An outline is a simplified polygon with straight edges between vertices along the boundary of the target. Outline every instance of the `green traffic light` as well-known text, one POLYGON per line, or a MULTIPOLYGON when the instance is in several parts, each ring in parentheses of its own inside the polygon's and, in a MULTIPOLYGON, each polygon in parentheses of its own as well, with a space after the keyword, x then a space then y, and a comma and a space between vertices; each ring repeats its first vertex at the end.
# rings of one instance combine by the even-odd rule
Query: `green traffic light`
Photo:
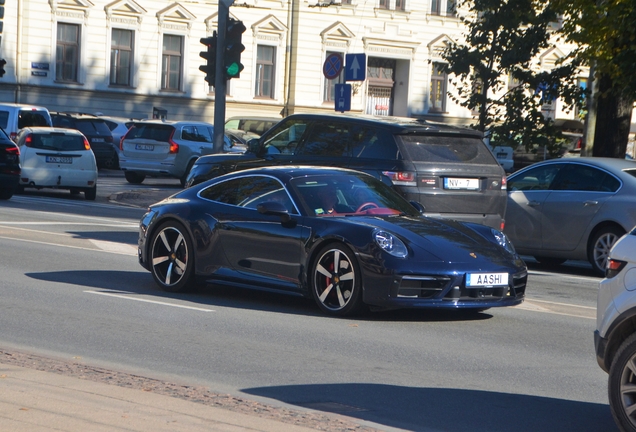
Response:
POLYGON ((233 63, 227 67, 227 74, 229 77, 233 77, 239 74, 240 73, 240 69, 239 65, 235 62, 233 63))

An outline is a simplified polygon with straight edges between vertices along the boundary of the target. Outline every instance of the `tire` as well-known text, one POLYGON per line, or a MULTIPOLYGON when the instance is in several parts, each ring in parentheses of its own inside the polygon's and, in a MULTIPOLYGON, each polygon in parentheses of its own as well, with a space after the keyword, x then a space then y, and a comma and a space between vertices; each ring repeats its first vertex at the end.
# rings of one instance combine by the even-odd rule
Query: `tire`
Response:
POLYGON ((600 275, 604 275, 605 271, 605 267, 609 252, 611 248, 614 244, 625 232, 617 226, 608 226, 598 231, 594 236, 588 247, 588 258, 595 272, 600 275))
POLYGON ((96 186, 84 190, 84 196, 86 200, 94 201, 96 198, 96 186))
POLYGON ((151 272, 155 281, 164 291, 173 292, 183 292, 190 288, 194 279, 194 251, 191 240, 183 225, 173 220, 160 225, 153 235, 150 243, 151 247, 149 251, 149 261, 151 265, 151 272))
POLYGON ((146 176, 145 175, 130 171, 125 171, 124 174, 127 181, 132 184, 141 184, 144 180, 146 176))
POLYGON ((352 251, 343 244, 330 244, 320 250, 315 261, 311 267, 311 273, 308 278, 311 283, 312 296, 321 310, 329 315, 342 317, 352 315, 362 310, 362 286, 359 268, 352 251))
POLYGON ((558 266, 562 264, 567 260, 563 258, 546 257, 540 256, 534 256, 535 260, 540 264, 549 267, 554 267, 558 266))
POLYGON ((14 193, 14 189, 0 189, 0 200, 6 200, 10 199, 13 195, 14 193))
POLYGON ((182 188, 185 187, 187 180, 187 178, 195 162, 194 160, 191 160, 188 164, 186 169, 184 173, 180 179, 179 178, 180 182, 182 188))
POLYGON ((622 431, 627 431, 636 432, 636 402, 636 334, 633 334, 622 343, 613 359, 609 372, 608 387, 608 393, 611 411, 616 423, 622 431))

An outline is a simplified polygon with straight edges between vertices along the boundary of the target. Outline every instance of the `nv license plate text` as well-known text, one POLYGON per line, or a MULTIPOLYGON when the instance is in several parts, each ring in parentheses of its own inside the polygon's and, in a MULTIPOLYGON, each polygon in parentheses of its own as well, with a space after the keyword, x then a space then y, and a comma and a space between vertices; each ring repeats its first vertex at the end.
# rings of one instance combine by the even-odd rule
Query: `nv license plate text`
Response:
POLYGON ((72 164, 72 159, 71 157, 53 156, 46 156, 46 159, 45 159, 47 163, 57 163, 72 164))
POLYGON ((444 178, 444 188, 447 189, 477 190, 479 190, 480 186, 479 179, 471 178, 444 178))
POLYGON ((467 274, 466 287, 476 287, 499 286, 503 286, 508 285, 508 273, 471 273, 467 274))

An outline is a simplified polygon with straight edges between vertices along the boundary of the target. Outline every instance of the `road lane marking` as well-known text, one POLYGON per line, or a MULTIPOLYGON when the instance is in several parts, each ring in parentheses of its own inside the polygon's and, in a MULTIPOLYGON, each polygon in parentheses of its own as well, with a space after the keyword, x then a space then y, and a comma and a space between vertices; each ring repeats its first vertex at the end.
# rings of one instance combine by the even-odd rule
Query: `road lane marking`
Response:
POLYGON ((596 308, 594 307, 582 306, 570 304, 536 300, 531 300, 525 299, 524 302, 519 305, 512 307, 515 308, 533 312, 546 313, 595 320, 596 318, 596 308), (543 306, 538 304, 536 303, 543 303, 543 306))
POLYGON ((157 301, 137 298, 124 295, 116 294, 108 292, 103 292, 88 290, 85 291, 85 293, 101 295, 111 297, 121 298, 121 299, 138 301, 143 302, 161 305, 180 308, 193 310, 205 312, 215 312, 215 310, 201 308, 189 306, 173 304, 171 303, 157 301))
POLYGON ((22 239, 10 237, 0 236, 0 239, 10 240, 35 244, 39 244, 44 245, 61 247, 81 250, 99 252, 110 253, 129 256, 137 256, 137 252, 133 253, 129 252, 125 253, 121 251, 108 250, 98 249, 83 247, 78 246, 64 245, 57 243, 39 241, 22 239))

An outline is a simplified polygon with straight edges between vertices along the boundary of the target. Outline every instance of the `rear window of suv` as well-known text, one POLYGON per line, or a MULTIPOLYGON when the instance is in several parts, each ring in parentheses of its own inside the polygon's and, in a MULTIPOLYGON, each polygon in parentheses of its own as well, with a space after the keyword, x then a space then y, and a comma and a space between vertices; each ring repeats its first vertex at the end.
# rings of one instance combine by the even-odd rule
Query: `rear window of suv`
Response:
POLYGON ((404 150, 412 161, 419 161, 449 163, 490 164, 497 163, 492 154, 484 143, 478 138, 471 137, 436 135, 399 135, 396 137, 402 141, 404 150))
POLYGON ((91 120, 77 120, 75 124, 77 129, 87 136, 91 136, 96 134, 103 135, 110 135, 110 130, 105 122, 101 121, 91 120))
MULTIPOLYGON (((27 110, 21 110, 18 114, 18 129, 21 129, 25 127, 38 126, 50 126, 49 122, 46 117, 45 113, 39 111, 27 110)), ((7 119, 5 116, 2 127, 6 129, 7 123, 7 119)), ((8 113, 5 114, 8 116, 8 113)))
POLYGON ((138 138, 155 140, 156 141, 167 142, 173 133, 174 127, 169 125, 149 124, 134 124, 125 137, 125 139, 136 139, 138 138))

